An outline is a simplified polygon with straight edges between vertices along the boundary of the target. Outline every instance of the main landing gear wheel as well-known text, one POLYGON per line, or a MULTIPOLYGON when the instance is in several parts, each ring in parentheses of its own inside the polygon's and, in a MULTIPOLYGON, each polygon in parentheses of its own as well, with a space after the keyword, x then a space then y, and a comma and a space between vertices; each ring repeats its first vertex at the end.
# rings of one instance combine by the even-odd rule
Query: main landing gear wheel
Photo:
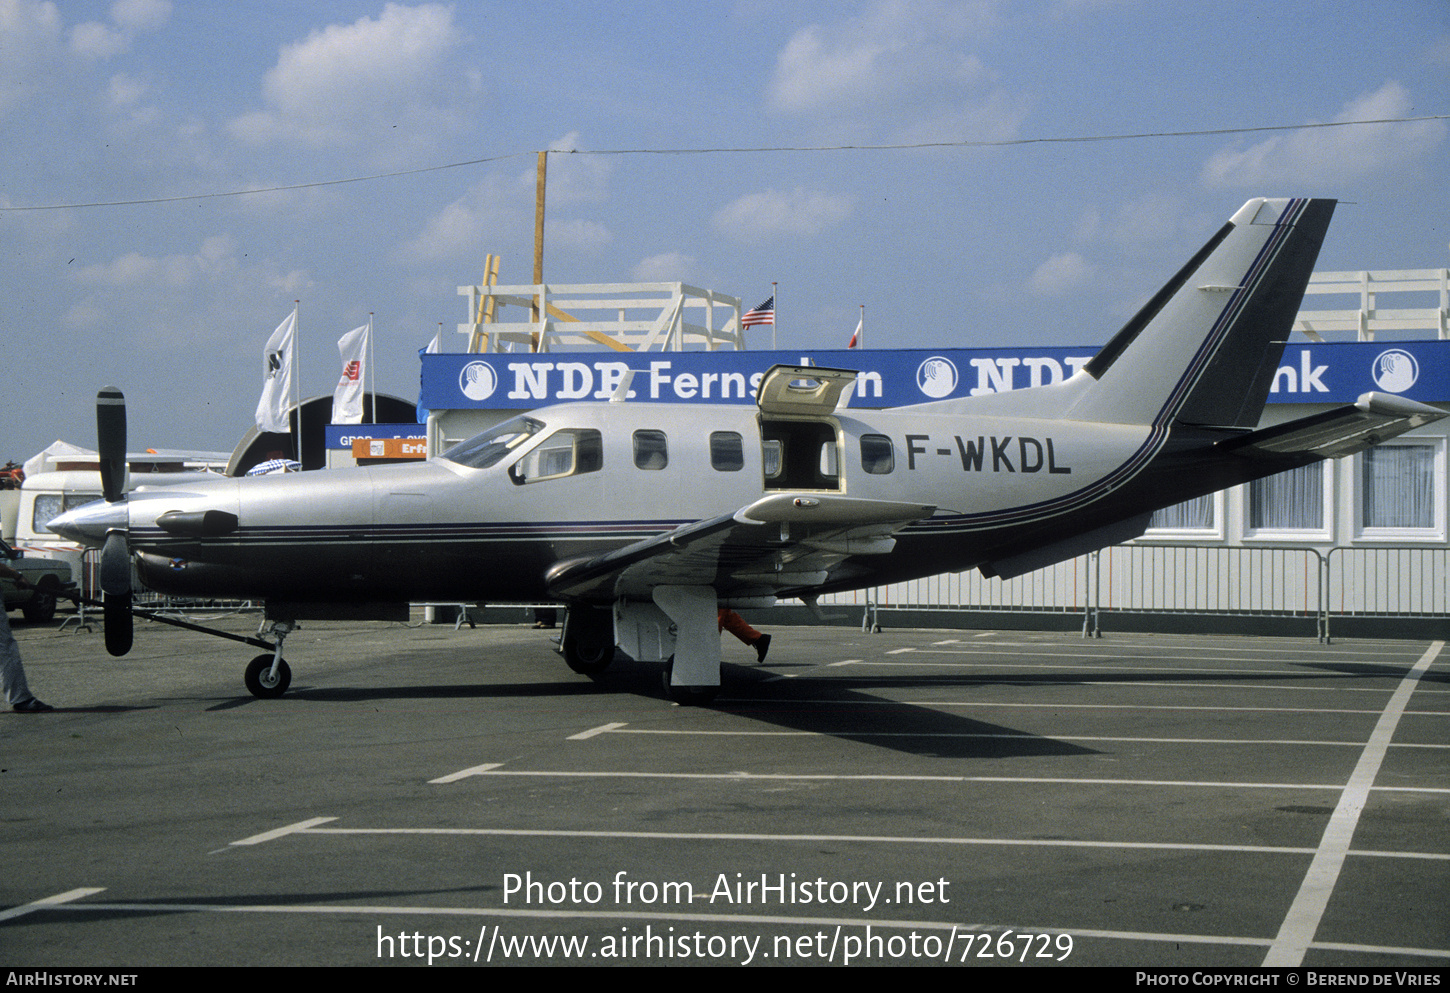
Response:
POLYGON ((21 608, 23 615, 28 622, 37 624, 48 623, 54 619, 57 606, 57 599, 54 588, 51 584, 42 581, 41 585, 36 588, 31 597, 21 608))
POLYGON ((671 655, 666 662, 662 674, 662 683, 666 696, 674 702, 682 706, 705 706, 712 702, 720 690, 720 686, 672 686, 672 676, 675 656, 671 655))
POLYGON ((263 654, 254 658, 247 666, 244 676, 244 682, 248 690, 256 697, 265 699, 281 697, 289 687, 291 678, 290 669, 285 660, 278 660, 275 676, 271 672, 274 658, 274 654, 263 654))
POLYGON ((560 646, 566 663, 571 670, 582 675, 593 676, 602 673, 613 660, 615 649, 613 634, 612 616, 609 612, 591 608, 571 608, 560 646))

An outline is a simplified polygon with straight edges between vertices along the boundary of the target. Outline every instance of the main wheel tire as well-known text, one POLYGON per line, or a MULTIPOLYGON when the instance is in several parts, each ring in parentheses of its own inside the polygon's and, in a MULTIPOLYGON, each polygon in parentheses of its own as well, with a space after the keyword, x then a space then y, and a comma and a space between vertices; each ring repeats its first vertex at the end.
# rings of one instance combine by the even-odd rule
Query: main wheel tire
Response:
POLYGON ((263 654, 254 658, 247 666, 244 676, 244 683, 251 694, 258 698, 269 699, 282 696, 290 685, 291 676, 290 669, 285 660, 278 660, 275 678, 271 674, 274 656, 270 654, 263 654))
POLYGON ((672 701, 682 706, 705 706, 712 702, 720 690, 720 686, 672 686, 672 675, 675 656, 671 655, 667 660, 662 672, 662 683, 665 694, 672 701))
POLYGON ((573 672, 589 676, 593 676, 603 672, 613 660, 615 652, 613 637, 612 615, 608 612, 593 608, 572 607, 560 645, 566 663, 573 672))
POLYGON ((47 623, 53 620, 57 607, 57 598, 53 587, 43 581, 33 592, 31 597, 21 608, 24 618, 31 623, 47 623))

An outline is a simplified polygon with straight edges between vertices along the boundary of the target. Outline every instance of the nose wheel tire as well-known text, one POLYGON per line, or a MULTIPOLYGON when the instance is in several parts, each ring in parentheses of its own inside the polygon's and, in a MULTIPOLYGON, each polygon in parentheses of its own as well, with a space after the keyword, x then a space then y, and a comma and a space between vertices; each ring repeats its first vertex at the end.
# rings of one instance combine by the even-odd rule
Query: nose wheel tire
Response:
POLYGON ((269 699, 282 696, 290 685, 291 678, 290 669, 284 660, 278 660, 275 676, 271 672, 274 658, 273 654, 263 654, 254 658, 247 666, 244 676, 244 683, 251 694, 259 698, 269 699))

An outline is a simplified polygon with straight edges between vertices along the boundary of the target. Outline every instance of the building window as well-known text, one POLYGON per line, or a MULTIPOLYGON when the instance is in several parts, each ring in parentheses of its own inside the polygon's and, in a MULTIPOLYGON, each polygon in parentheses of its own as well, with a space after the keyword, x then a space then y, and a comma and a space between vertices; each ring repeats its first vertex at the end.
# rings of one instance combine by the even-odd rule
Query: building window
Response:
POLYGON ((744 465, 743 439, 739 433, 730 431, 719 431, 709 434, 711 466, 718 471, 740 471, 744 465))
POLYGON ((1328 463, 1320 461, 1250 482, 1247 488, 1247 529, 1250 537, 1262 538, 1325 539, 1329 537, 1328 491, 1326 487, 1331 475, 1327 470, 1328 463))
POLYGON ((653 430, 636 430, 633 434, 633 454, 636 467, 645 470, 662 470, 668 465, 667 437, 663 431, 653 430))
POLYGON ((1210 494, 1155 511, 1150 517, 1149 531, 1167 531, 1177 533, 1190 533, 1196 537, 1210 536, 1218 533, 1218 494, 1210 494))
POLYGON ((1369 449, 1359 456, 1359 511, 1360 537, 1371 538, 1441 539, 1444 533, 1445 476, 1443 446, 1439 443, 1391 443, 1369 449))

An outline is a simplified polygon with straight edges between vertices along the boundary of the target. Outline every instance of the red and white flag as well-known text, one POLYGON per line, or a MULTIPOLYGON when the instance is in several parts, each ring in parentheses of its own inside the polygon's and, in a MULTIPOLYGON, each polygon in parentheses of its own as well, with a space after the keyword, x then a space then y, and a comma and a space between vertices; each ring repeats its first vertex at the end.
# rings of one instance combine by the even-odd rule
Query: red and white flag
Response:
POLYGON ((339 339, 338 345, 342 366, 342 372, 334 393, 331 421, 335 424, 362 424, 369 326, 365 325, 346 333, 339 339))

